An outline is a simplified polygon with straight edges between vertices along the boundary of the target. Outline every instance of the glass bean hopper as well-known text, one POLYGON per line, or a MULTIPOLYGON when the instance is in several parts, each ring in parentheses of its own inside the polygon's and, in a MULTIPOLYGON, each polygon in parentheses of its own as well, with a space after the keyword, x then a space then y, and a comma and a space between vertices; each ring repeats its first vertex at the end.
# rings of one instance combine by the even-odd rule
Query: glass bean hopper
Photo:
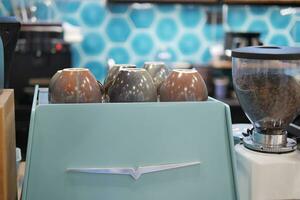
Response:
POLYGON ((253 128, 248 136, 244 138, 244 145, 249 149, 262 152, 275 153, 281 153, 290 152, 296 149, 297 144, 295 140, 287 137, 287 133, 286 128, 297 116, 300 112, 300 48, 292 47, 270 46, 253 46, 249 47, 239 48, 232 51, 232 71, 234 88, 242 108, 253 125, 253 128))

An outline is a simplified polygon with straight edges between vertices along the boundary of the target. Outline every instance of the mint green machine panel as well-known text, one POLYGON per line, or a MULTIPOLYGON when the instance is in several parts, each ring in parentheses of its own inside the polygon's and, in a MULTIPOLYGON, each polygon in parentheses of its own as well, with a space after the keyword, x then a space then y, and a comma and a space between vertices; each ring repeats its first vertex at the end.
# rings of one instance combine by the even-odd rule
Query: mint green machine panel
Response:
POLYGON ((235 167, 233 155, 233 141, 231 133, 231 124, 229 108, 224 104, 212 99, 206 102, 134 103, 76 104, 44 104, 38 103, 38 89, 36 93, 32 111, 25 182, 22 200, 153 200, 238 200, 235 177, 235 167), (200 164, 143 174, 136 181, 131 175, 115 174, 95 174, 71 172, 67 170, 71 168, 133 168, 180 163, 190 163, 195 161, 200 164))
POLYGON ((5 73, 4 68, 4 48, 3 43, 1 37, 0 38, 0 89, 4 88, 4 71, 5 73))

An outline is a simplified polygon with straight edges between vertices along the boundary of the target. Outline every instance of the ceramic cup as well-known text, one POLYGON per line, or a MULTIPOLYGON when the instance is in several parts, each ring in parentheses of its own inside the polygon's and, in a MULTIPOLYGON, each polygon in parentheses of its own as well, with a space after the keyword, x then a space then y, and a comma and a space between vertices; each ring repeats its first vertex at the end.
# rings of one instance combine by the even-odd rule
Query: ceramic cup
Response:
POLYGON ((163 83, 160 89, 160 101, 203 101, 207 100, 208 96, 207 89, 204 81, 199 73, 194 69, 174 69, 169 75, 168 77, 163 83))
POLYGON ((108 92, 109 86, 110 88, 113 82, 116 78, 119 72, 122 68, 136 68, 136 66, 132 64, 116 64, 111 68, 110 69, 106 78, 104 82, 104 90, 106 95, 108 92))
MULTIPOLYGON (((56 80, 59 76, 61 74, 62 70, 58 70, 52 77, 50 80, 49 85, 48 89, 49 87, 49 94, 52 92, 53 91, 51 91, 56 80)), ((48 97, 49 102, 50 100, 50 95, 48 97)))
POLYGON ((110 87, 108 91, 109 101, 112 102, 152 102, 157 101, 157 93, 156 88, 151 77, 148 72, 144 69, 136 68, 122 68, 119 72, 111 87, 110 87))
POLYGON ((62 71, 63 70, 58 70, 52 77, 50 80, 49 84, 49 88, 51 88, 55 82, 57 78, 58 78, 62 71))
POLYGON ((168 70, 166 65, 162 62, 145 62, 144 65, 144 67, 148 72, 152 78, 158 93, 159 94, 160 87, 162 83, 168 76, 169 71, 168 70))
POLYGON ((102 101, 101 87, 94 76, 88 69, 84 68, 68 68, 63 70, 57 75, 55 74, 51 83, 49 90, 49 101, 52 103, 97 103, 102 101))

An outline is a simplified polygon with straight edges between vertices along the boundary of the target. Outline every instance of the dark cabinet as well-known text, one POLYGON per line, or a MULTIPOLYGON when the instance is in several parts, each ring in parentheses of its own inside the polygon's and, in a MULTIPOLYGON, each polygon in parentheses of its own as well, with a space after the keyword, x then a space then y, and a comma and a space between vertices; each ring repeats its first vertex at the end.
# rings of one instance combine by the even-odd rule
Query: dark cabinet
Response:
POLYGON ((259 0, 224 0, 221 2, 228 4, 262 4, 260 5, 271 4, 277 5, 284 4, 300 4, 300 0, 263 0, 265 1, 259 0))
POLYGON ((143 3, 190 3, 217 4, 248 4, 267 5, 271 5, 269 4, 276 5, 298 5, 300 4, 300 0, 263 0, 265 1, 259 0, 107 0, 110 2, 114 3, 125 2, 130 3, 134 2, 143 3))
POLYGON ((111 2, 115 3, 122 2, 126 2, 131 3, 129 2, 147 3, 145 2, 150 3, 148 2, 153 3, 210 3, 215 4, 220 2, 220 0, 108 0, 111 2))

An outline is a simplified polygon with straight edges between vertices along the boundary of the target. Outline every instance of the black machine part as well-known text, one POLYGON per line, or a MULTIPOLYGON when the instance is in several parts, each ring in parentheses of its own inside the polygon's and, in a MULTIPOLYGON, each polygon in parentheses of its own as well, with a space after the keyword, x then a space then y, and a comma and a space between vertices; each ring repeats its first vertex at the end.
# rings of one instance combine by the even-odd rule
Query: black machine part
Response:
POLYGON ((14 56, 11 63, 11 73, 9 73, 8 80, 9 87, 14 89, 15 100, 16 120, 16 144, 22 151, 22 158, 25 159, 27 146, 28 133, 30 122, 30 116, 33 96, 34 94, 34 86, 38 85, 41 87, 48 87, 48 84, 52 76, 59 70, 71 67, 71 45, 63 39, 64 34, 62 24, 56 23, 21 23, 19 38, 16 45, 14 56))
POLYGON ((11 60, 13 56, 16 44, 18 39, 20 27, 22 25, 13 17, 0 17, 0 36, 2 40, 4 48, 4 66, 5 66, 4 70, 4 74, 5 86, 7 86, 7 82, 6 82, 9 72, 10 68, 11 60))
POLYGON ((253 46, 260 45, 264 44, 259 40, 260 34, 259 32, 226 32, 224 44, 224 49, 227 50, 231 50, 237 48, 248 46, 253 46))
POLYGON ((300 143, 300 116, 298 116, 294 121, 294 122, 289 125, 287 129, 289 137, 293 138, 297 140, 298 144, 300 143))
POLYGON ((235 49, 232 52, 232 57, 237 58, 249 59, 268 60, 300 60, 300 48, 298 47, 275 46, 274 46, 248 46, 250 47, 246 47, 235 49))

